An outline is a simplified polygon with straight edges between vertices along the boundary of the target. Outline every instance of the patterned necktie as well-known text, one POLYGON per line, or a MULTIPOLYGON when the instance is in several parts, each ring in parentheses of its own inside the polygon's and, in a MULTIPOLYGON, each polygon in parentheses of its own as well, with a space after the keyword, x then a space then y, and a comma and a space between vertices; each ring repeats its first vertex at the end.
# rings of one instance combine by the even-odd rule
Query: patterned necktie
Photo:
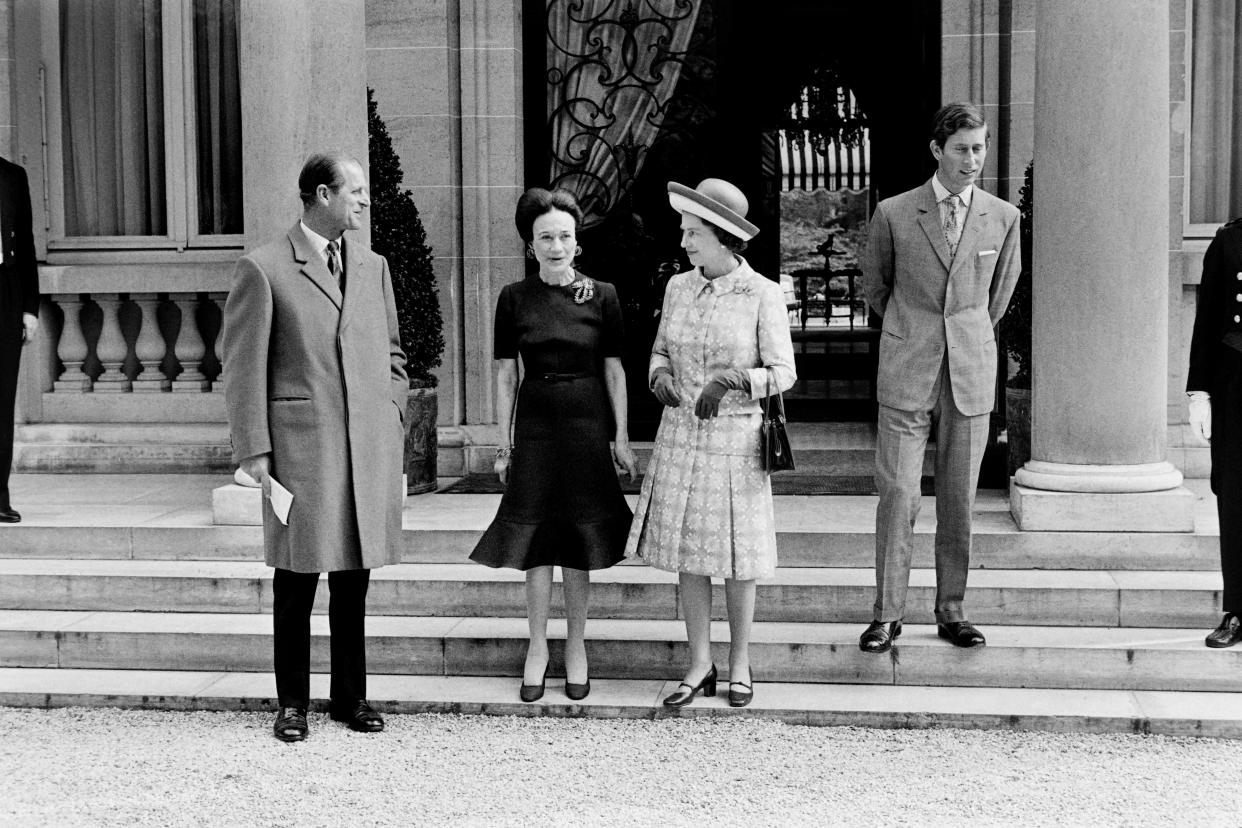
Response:
POLYGON ((950 258, 954 258, 960 239, 960 228, 957 213, 958 204, 962 201, 957 194, 951 194, 944 201, 948 209, 943 227, 945 238, 950 254, 950 258))
POLYGON ((327 265, 330 273, 338 278, 338 284, 340 279, 340 268, 338 254, 338 243, 335 241, 329 241, 327 245, 327 265))

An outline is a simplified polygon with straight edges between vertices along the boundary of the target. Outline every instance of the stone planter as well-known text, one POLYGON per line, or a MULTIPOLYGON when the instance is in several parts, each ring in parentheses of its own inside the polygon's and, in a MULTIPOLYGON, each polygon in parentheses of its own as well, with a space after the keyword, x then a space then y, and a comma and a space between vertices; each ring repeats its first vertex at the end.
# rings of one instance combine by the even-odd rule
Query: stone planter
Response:
POLYGON ((435 491, 437 480, 437 429, 438 401, 436 388, 410 388, 405 419, 404 467, 407 477, 407 494, 419 494, 435 491))
POLYGON ((1031 457, 1031 390, 1006 387, 1005 391, 1006 407, 1006 426, 1008 446, 1008 474, 1011 478, 1031 457))

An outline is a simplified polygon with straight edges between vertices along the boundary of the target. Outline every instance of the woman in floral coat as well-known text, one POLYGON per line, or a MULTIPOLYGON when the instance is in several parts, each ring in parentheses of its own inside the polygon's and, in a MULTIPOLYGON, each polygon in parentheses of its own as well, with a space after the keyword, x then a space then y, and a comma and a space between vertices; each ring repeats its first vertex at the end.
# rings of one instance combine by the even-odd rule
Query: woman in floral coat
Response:
POLYGON ((757 274, 738 253, 759 229, 745 219, 749 203, 738 187, 719 179, 706 179, 694 190, 674 182, 668 184, 670 203, 681 214, 682 244, 694 269, 670 280, 649 367, 649 386, 665 407, 625 552, 658 568, 678 572, 691 661, 683 683, 663 704, 671 708, 687 705, 699 691, 714 696, 718 674, 710 653, 711 577, 724 578, 730 631, 729 701, 734 707, 748 705, 753 696, 748 647, 755 600, 755 579, 773 576, 776 566, 776 539, 770 483, 760 457, 761 398, 793 386, 796 376, 784 296, 779 285, 757 274))

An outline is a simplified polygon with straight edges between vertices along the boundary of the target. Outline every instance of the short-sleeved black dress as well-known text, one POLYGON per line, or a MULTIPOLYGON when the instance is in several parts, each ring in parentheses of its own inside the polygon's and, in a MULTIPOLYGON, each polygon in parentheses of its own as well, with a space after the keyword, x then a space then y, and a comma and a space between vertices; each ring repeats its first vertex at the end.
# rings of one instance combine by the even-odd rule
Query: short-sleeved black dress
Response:
POLYGON ((544 565, 586 570, 607 568, 622 560, 632 515, 621 490, 609 445, 613 420, 604 378, 604 359, 622 356, 623 318, 613 285, 579 276, 570 286, 549 286, 535 274, 502 288, 496 312, 494 356, 499 360, 521 357, 524 373, 517 395, 513 448, 507 485, 496 517, 469 557, 486 566, 525 570, 544 565))

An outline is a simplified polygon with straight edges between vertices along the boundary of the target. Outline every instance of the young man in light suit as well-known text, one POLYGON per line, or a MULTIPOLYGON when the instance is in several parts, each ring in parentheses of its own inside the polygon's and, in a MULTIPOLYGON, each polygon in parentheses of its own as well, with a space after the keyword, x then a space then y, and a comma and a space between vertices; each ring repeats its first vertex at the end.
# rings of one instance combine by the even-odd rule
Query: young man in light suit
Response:
POLYGON ((922 186, 880 202, 871 220, 862 281, 871 307, 883 317, 878 372, 876 567, 877 594, 872 622, 860 638, 860 650, 885 653, 901 633, 912 553, 913 527, 920 508, 923 458, 931 428, 936 427, 936 618, 939 636, 960 647, 984 645, 984 636, 966 619, 962 605, 967 581, 971 540, 971 512, 994 399, 998 354, 993 330, 1006 308, 1021 269, 1018 208, 973 186, 984 166, 989 140, 988 127, 978 106, 956 102, 942 107, 934 116, 930 149, 938 165, 933 178, 922 186))
POLYGON ((314 155, 305 164, 298 181, 303 207, 302 217, 287 233, 239 259, 225 309, 223 354, 226 400, 235 458, 270 497, 273 478, 294 495, 285 525, 265 502, 263 512, 265 559, 275 570, 273 582, 274 656, 278 704, 273 734, 284 742, 305 739, 310 691, 310 617, 321 572, 328 572, 331 675, 329 715, 358 732, 383 730, 383 717, 366 702, 365 603, 371 569, 400 561, 402 424, 408 385, 387 261, 345 234, 359 229, 370 202, 365 174, 357 159, 331 153, 314 155))

